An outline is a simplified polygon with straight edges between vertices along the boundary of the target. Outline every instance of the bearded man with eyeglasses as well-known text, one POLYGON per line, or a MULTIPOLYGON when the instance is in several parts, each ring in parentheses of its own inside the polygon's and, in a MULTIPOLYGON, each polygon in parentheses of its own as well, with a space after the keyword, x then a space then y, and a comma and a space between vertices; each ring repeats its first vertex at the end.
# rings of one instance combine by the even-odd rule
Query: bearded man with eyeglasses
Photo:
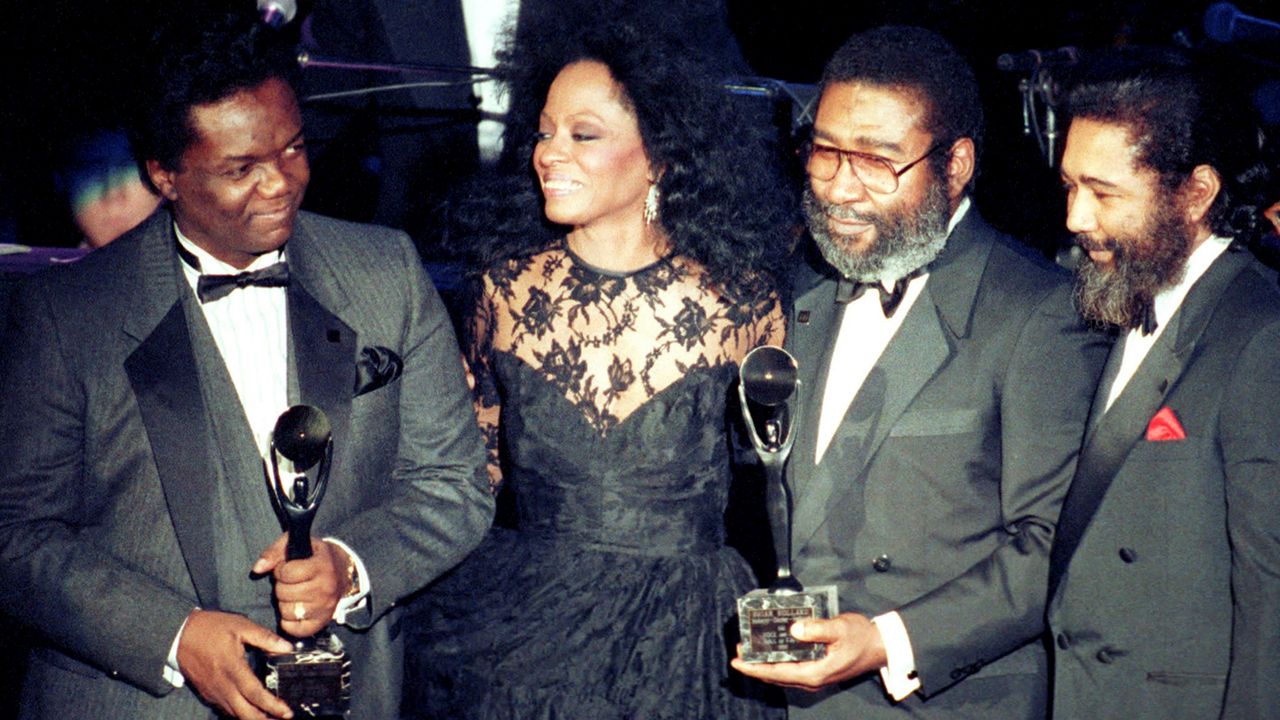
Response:
POLYGON ((835 584, 843 613, 830 620, 804 620, 791 626, 794 637, 827 644, 826 659, 802 663, 748 664, 735 660, 735 668, 787 688, 792 719, 930 717, 1045 718, 1048 668, 1041 642, 1049 558, 1057 515, 1071 475, 1108 341, 1085 327, 1072 308, 1069 278, 1024 246, 987 225, 968 199, 978 160, 983 120, 974 73, 941 36, 919 28, 886 26, 851 38, 825 68, 811 141, 804 151, 809 180, 804 203, 814 250, 795 272, 788 344, 800 365, 799 432, 786 472, 793 499, 793 571, 805 586, 835 584))

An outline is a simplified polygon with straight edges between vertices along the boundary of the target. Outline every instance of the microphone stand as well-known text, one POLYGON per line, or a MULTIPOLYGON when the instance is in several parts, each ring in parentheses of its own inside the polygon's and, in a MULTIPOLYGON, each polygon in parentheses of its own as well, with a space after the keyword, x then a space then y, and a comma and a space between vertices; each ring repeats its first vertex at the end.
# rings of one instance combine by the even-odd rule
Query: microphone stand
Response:
MULTIPOLYGON (((358 61, 314 55, 310 51, 300 50, 296 58, 301 69, 319 69, 435 76, 452 76, 452 78, 372 86, 364 88, 308 96, 303 100, 314 101, 407 89, 469 85, 479 82, 490 82, 502 79, 495 68, 459 65, 389 63, 358 61)), ((726 79, 720 86, 730 94, 774 99, 782 97, 790 101, 795 109, 793 124, 811 123, 817 100, 816 86, 790 83, 775 79, 760 77, 726 79)), ((501 116, 489 118, 501 120, 501 116)))
POLYGON ((297 56, 298 66, 304 70, 311 68, 365 72, 411 74, 409 75, 459 76, 451 79, 422 81, 372 86, 350 90, 318 94, 305 97, 305 101, 325 100, 407 89, 471 85, 477 82, 486 82, 498 79, 495 69, 471 66, 364 62, 317 56, 303 49, 297 56))
POLYGON ((379 63, 345 60, 314 55, 306 50, 300 50, 297 56, 298 65, 304 69, 311 67, 346 70, 418 74, 460 74, 493 77, 495 69, 471 66, 425 64, 379 63))
POLYGON ((1034 137, 1042 155, 1051 169, 1056 166, 1058 149, 1057 145, 1059 133, 1057 124, 1058 86, 1049 67, 1037 65, 1028 77, 1021 79, 1018 86, 1022 99, 1023 135, 1034 137))

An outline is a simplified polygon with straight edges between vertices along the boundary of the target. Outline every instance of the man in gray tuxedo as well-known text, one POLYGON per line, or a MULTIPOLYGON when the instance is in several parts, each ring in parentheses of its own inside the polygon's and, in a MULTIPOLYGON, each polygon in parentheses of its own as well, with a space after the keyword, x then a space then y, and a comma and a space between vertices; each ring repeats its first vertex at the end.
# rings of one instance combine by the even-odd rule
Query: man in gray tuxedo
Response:
POLYGON ((406 236, 392 231, 298 212, 309 174, 293 79, 292 51, 264 29, 231 19, 163 37, 134 140, 149 180, 168 202, 140 227, 77 264, 38 275, 16 292, 0 365, 0 608, 39 634, 22 693, 21 718, 209 718, 216 712, 243 718, 290 717, 289 708, 261 684, 245 659, 248 650, 287 651, 291 646, 273 631, 306 638, 333 620, 353 662, 352 716, 395 718, 400 695, 399 601, 460 560, 480 539, 493 516, 482 451, 450 323, 406 236), (322 408, 333 426, 332 480, 315 521, 311 559, 284 561, 284 539, 264 484, 264 452, 277 415, 296 402, 322 408))
POLYGON ((797 271, 788 342, 800 365, 799 432, 786 473, 794 498, 794 573, 805 586, 835 584, 842 614, 832 620, 806 620, 791 627, 796 638, 827 643, 826 659, 792 664, 752 665, 734 663, 744 673, 787 686, 791 718, 983 717, 1044 718, 1047 704, 1047 655, 1041 644, 1048 558, 1060 503, 1066 492, 1106 345, 1104 337, 1088 332, 1071 307, 1069 279, 1038 256, 984 222, 968 197, 978 159, 982 118, 975 78, 962 57, 936 33, 909 27, 882 27, 853 37, 836 53, 824 72, 807 165, 805 208, 818 254, 797 271))
POLYGON ((1061 169, 1068 196, 1067 225, 1088 255, 1078 273, 1077 294, 1085 318, 1120 330, 1094 401, 1090 425, 1051 557, 1049 620, 1054 658, 1053 712, 1058 720, 1113 718, 1247 719, 1280 717, 1280 388, 1280 294, 1275 273, 1261 265, 1241 244, 1263 226, 1267 169, 1260 161, 1257 130, 1245 101, 1223 90, 1228 86, 1175 56, 1129 51, 1071 91, 1071 121, 1061 169))

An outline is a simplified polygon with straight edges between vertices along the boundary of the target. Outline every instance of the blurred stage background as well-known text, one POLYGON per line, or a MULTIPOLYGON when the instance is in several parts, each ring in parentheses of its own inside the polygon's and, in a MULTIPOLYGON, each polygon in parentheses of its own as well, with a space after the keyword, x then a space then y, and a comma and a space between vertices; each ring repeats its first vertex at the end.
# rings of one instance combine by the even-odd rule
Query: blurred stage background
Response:
MULTIPOLYGON (((939 29, 968 56, 979 74, 988 114, 988 136, 977 196, 987 216, 1004 229, 1045 248, 1062 239, 1062 205, 1057 178, 1030 136, 1024 135, 1020 83, 1028 74, 997 71, 1000 54, 1074 46, 1082 58, 1098 48, 1133 43, 1203 48, 1238 68, 1237 77, 1270 96, 1272 123, 1280 112, 1280 40, 1220 43, 1205 39, 1204 18, 1210 0, 1064 0, 1054 3, 1005 0, 793 0, 774 2, 734 0, 688 0, 679 3, 649 2, 656 16, 675 11, 718 44, 736 43, 748 75, 801 86, 814 83, 826 58, 853 31, 883 23, 915 23, 939 29), (705 25, 725 23, 731 38, 705 25)), ((120 151, 94 134, 121 124, 139 54, 158 18, 186 11, 182 0, 47 0, 37 3, 12 3, 0 13, 0 44, 6 54, 4 102, 0 109, 0 241, 62 247, 78 245, 82 237, 71 216, 78 168, 120 151)), ((304 96, 422 79, 464 81, 450 87, 379 93, 309 102, 305 113, 314 174, 306 207, 346 218, 379 222, 408 229, 430 260, 438 245, 440 204, 455 181, 475 168, 474 123, 477 117, 465 75, 413 76, 307 67, 304 96)), ((458 0, 302 0, 298 17, 288 26, 317 55, 353 60, 468 65, 458 0)), ((1234 6, 1247 15, 1280 23, 1280 8, 1269 0, 1239 0, 1234 6)), ((252 5, 252 0, 217 0, 229 6, 252 5)), ((556 5, 571 13, 578 0, 564 0, 556 5)))

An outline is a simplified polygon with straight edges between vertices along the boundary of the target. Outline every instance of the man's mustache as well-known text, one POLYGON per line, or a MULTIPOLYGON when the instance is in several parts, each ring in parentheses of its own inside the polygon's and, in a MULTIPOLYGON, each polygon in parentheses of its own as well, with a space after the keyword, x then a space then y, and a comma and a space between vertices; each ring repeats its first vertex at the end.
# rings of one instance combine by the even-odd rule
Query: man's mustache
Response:
POLYGON ((858 222, 868 223, 874 221, 873 217, 859 213, 851 205, 841 205, 820 201, 824 214, 832 218, 840 220, 852 220, 858 222))
POLYGON ((1077 234, 1074 239, 1075 243, 1087 252, 1115 252, 1119 249, 1119 245, 1114 238, 1105 238, 1095 241, 1082 234, 1077 234))

